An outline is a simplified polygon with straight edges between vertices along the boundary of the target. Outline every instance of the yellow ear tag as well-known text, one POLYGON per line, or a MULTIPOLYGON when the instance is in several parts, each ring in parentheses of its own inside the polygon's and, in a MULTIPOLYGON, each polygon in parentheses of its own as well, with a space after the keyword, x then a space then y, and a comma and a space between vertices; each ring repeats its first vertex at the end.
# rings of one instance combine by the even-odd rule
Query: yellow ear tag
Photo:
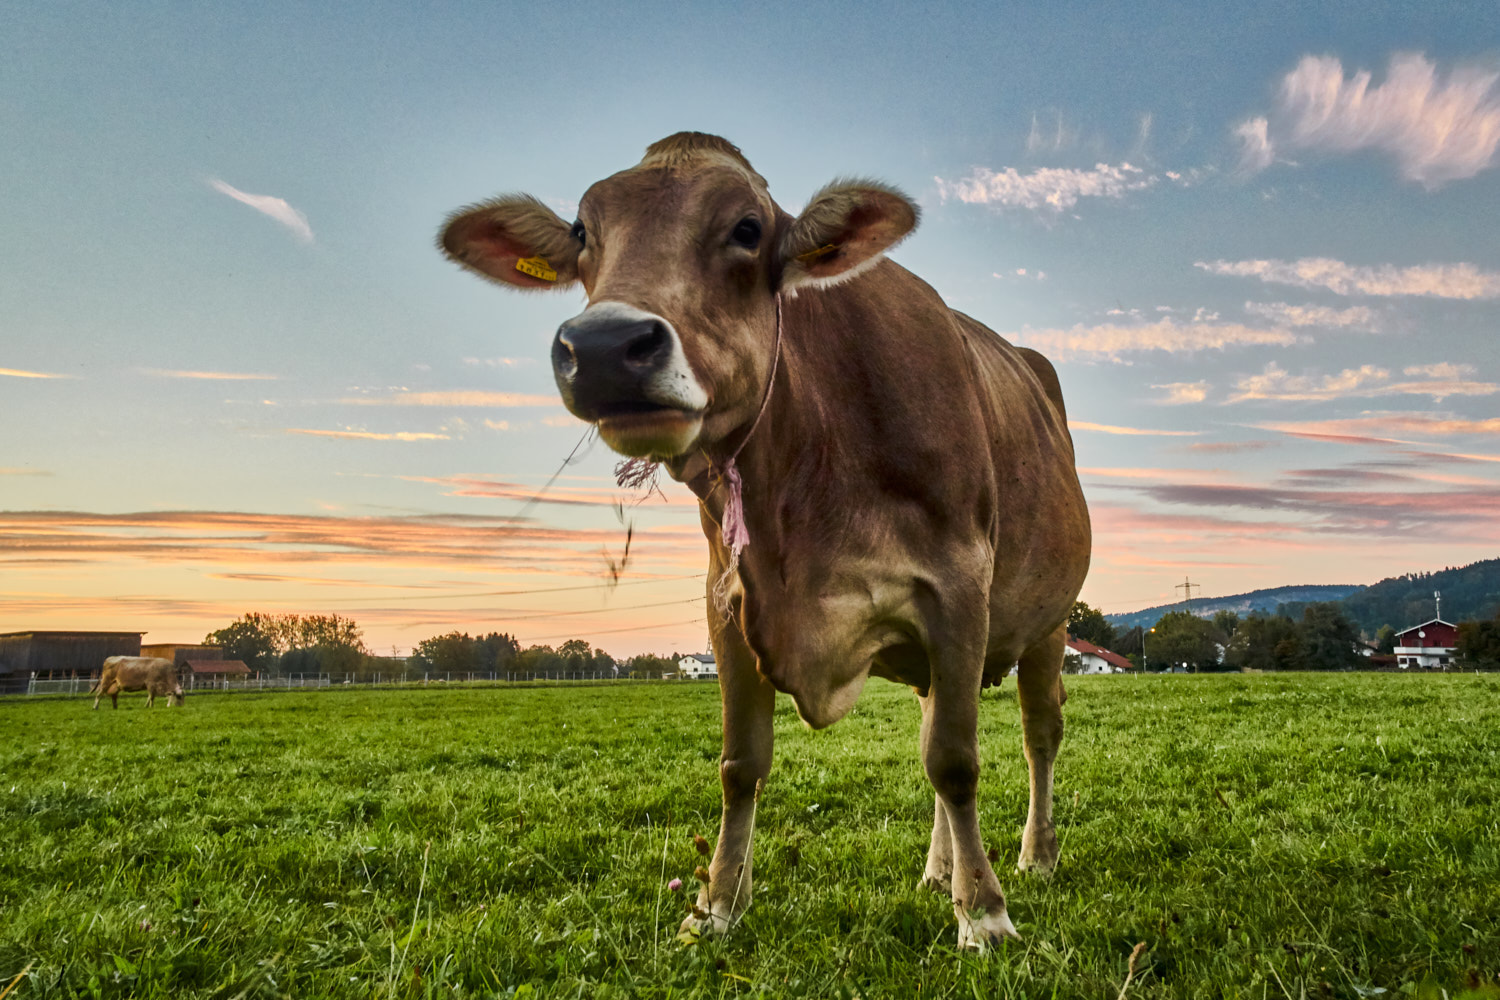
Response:
POLYGON ((553 282, 557 281, 557 272, 553 270, 545 259, 539 256, 517 259, 515 269, 530 276, 544 281, 553 282))
POLYGON ((826 244, 826 245, 813 249, 797 256, 796 260, 805 264, 811 264, 839 250, 839 246, 834 244, 826 244))

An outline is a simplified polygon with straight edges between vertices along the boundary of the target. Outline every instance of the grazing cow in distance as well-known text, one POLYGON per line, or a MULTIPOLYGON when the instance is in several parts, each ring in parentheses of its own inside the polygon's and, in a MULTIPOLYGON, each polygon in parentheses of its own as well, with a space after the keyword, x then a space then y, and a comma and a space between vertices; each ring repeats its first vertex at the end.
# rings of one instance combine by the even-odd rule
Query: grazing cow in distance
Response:
POLYGON ((1061 739, 1066 621, 1089 567, 1090 531, 1057 377, 1050 363, 946 305, 930 286, 883 255, 916 227, 919 208, 897 190, 871 181, 838 181, 815 194, 796 218, 783 211, 738 148, 716 136, 682 132, 651 145, 639 164, 596 183, 584 195, 571 225, 529 195, 505 196, 454 212, 439 239, 450 259, 494 281, 526 290, 583 287, 589 305, 557 330, 551 358, 563 401, 616 451, 634 459, 621 472, 627 483, 654 461, 696 493, 709 550, 708 614, 723 702, 722 823, 708 881, 683 928, 723 932, 735 924, 751 900, 754 808, 771 767, 774 694, 789 694, 807 725, 827 727, 849 711, 870 674, 911 686, 921 702, 921 760, 935 792, 935 817, 922 883, 952 896, 961 946, 980 948, 1016 933, 981 837, 976 797, 980 768, 977 727, 981 691, 1015 668, 1031 790, 1018 867, 1050 871, 1058 856, 1052 812, 1053 763, 1061 739))
POLYGON ((153 707, 156 696, 166 696, 170 708, 174 699, 179 706, 185 703, 185 695, 180 683, 176 665, 169 659, 149 657, 113 656, 105 659, 98 685, 90 692, 95 694, 93 709, 98 709, 100 696, 107 695, 111 698, 113 707, 118 709, 118 693, 143 690, 147 692, 146 707, 153 707))

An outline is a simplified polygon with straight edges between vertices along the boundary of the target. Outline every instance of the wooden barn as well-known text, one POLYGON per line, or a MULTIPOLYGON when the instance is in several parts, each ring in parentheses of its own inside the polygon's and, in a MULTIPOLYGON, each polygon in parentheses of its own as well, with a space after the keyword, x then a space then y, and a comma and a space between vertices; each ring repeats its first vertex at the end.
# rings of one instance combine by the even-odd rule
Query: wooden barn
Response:
POLYGON ((200 661, 217 661, 223 659, 223 648, 213 645, 177 643, 142 643, 140 656, 158 657, 171 660, 180 668, 191 662, 200 661))
POLYGON ((25 693, 30 679, 66 679, 73 676, 86 677, 97 675, 106 657, 118 655, 138 656, 141 652, 141 632, 71 631, 25 631, 0 634, 0 694, 25 693))

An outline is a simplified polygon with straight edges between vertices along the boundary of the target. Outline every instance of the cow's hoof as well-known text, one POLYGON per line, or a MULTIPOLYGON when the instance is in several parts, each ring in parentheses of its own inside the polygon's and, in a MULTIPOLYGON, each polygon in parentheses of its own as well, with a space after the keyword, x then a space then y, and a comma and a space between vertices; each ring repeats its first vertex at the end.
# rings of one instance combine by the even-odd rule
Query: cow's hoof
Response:
POLYGON ((951 895, 951 875, 928 873, 923 876, 919 883, 919 888, 938 894, 951 895))
POLYGON ((982 908, 971 912, 955 905, 955 912, 959 921, 958 948, 984 952, 989 946, 999 945, 1003 939, 1022 940, 1004 908, 987 910, 982 908))
POLYGON ((680 925, 678 939, 685 943, 703 936, 727 934, 735 922, 720 914, 706 912, 696 906, 694 911, 680 925))

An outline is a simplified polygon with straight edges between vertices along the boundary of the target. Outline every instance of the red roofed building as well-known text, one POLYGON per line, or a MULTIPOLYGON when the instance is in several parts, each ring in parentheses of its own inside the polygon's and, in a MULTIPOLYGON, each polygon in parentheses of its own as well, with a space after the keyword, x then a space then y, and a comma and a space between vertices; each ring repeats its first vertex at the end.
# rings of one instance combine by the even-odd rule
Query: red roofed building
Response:
POLYGON ((1067 643, 1068 650, 1079 657, 1082 662, 1081 674, 1099 674, 1118 673, 1130 671, 1133 667, 1129 660, 1118 654, 1081 639, 1069 636, 1067 643))
POLYGON ((1457 626, 1439 619, 1434 619, 1396 634, 1394 651, 1398 666, 1405 669, 1416 668, 1445 668, 1452 662, 1457 646, 1457 626))

